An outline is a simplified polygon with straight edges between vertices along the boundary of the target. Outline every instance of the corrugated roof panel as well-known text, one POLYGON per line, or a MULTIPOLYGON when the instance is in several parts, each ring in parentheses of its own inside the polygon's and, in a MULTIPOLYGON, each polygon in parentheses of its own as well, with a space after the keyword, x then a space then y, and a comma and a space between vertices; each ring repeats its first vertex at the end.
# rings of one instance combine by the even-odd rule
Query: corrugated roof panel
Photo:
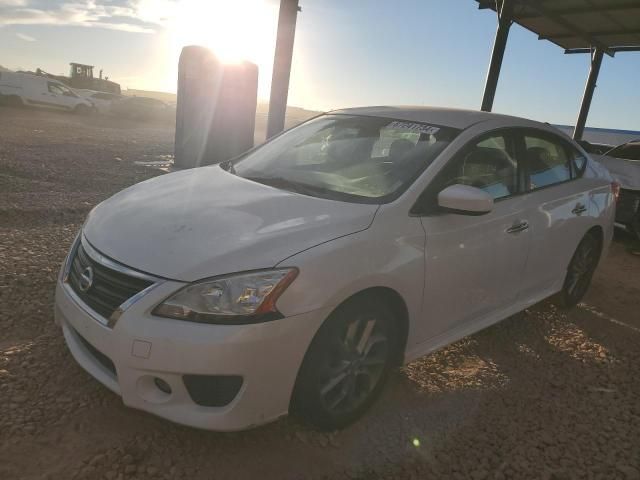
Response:
MULTIPOLYGON (((565 49, 586 49, 599 46, 615 52, 616 47, 637 47, 640 51, 640 0, 509 0, 514 2, 513 21, 565 49)), ((490 8, 496 11, 496 4, 502 4, 494 0, 476 0, 482 8, 490 8)))

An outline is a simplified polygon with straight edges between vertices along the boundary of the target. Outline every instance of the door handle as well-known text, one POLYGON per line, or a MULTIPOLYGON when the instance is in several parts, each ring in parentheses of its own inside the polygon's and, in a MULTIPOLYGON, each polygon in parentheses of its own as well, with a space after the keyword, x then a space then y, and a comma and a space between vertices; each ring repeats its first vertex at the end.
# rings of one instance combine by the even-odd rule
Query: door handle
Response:
POLYGON ((529 226, 528 222, 524 221, 519 221, 521 222, 515 222, 512 226, 507 229, 506 228, 506 233, 518 233, 528 229, 530 227, 529 226))
POLYGON ((576 215, 580 215, 585 212, 587 211, 587 209, 583 204, 579 203, 578 202, 572 211, 572 213, 576 215))

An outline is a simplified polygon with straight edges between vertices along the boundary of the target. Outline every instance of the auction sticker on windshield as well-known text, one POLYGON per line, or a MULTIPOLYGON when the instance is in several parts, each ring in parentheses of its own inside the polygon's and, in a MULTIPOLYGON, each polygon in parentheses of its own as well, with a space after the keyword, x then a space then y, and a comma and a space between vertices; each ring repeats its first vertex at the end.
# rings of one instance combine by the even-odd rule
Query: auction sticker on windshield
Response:
POLYGON ((412 132, 428 134, 432 135, 437 133, 441 129, 438 127, 431 126, 424 124, 411 122, 397 121, 393 121, 388 125, 384 128, 407 130, 412 132))

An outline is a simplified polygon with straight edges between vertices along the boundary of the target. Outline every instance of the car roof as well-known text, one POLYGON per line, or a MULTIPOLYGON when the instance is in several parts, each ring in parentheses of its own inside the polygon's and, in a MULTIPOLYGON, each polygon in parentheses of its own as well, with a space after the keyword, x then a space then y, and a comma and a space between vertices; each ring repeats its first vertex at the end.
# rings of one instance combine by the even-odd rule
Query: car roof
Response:
POLYGON ((367 116, 386 117, 400 120, 430 123, 441 126, 447 126, 459 129, 465 129, 477 123, 492 120, 507 120, 515 126, 528 126, 548 129, 548 125, 543 123, 508 115, 479 111, 449 108, 425 106, 369 106, 334 110, 327 113, 338 114, 347 114, 367 116))
POLYGON ((47 79, 47 77, 40 76, 33 73, 5 71, 1 73, 4 75, 12 76, 16 77, 20 77, 28 79, 47 79))

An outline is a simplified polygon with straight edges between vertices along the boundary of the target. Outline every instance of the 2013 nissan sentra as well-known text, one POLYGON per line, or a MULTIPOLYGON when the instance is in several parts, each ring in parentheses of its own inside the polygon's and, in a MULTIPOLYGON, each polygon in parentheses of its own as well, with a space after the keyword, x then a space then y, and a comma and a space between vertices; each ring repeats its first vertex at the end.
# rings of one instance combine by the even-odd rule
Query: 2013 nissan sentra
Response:
POLYGON ((89 215, 62 268, 56 291, 56 315, 71 353, 83 368, 122 398, 124 404, 189 426, 217 430, 238 430, 265 423, 293 410, 319 428, 337 429, 360 417, 378 396, 391 369, 484 328, 554 294, 568 307, 580 301, 612 237, 617 187, 605 169, 592 161, 580 146, 548 125, 518 118, 481 112, 415 107, 372 107, 335 111, 309 120, 230 162, 165 175, 134 185, 98 205, 89 215))

